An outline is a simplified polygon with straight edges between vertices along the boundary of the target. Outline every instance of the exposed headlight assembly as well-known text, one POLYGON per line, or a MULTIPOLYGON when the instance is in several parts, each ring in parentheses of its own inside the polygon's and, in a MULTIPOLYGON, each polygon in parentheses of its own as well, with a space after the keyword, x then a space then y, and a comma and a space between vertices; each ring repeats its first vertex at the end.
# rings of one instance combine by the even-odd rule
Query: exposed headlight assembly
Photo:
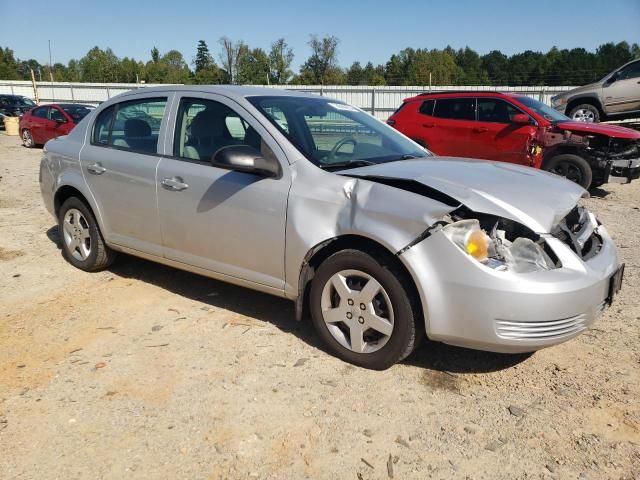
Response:
POLYGON ((554 108, 559 107, 557 106, 563 105, 567 103, 567 99, 564 97, 554 97, 551 99, 551 103, 554 108))
POLYGON ((505 232, 496 228, 489 234, 482 230, 478 219, 466 219, 444 226, 441 231, 456 245, 463 251, 477 261, 490 268, 500 271, 510 271, 518 273, 525 273, 555 268, 554 263, 539 244, 528 238, 520 237, 510 241, 505 238, 505 232))

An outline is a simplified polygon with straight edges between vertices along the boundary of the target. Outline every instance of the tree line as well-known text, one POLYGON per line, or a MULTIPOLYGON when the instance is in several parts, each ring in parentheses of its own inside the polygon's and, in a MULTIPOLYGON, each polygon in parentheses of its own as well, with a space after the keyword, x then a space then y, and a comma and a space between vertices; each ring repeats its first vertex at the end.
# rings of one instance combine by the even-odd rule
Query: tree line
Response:
POLYGON ((469 47, 455 49, 449 46, 443 49, 406 48, 392 55, 386 63, 377 65, 356 61, 346 69, 338 64, 339 40, 336 36, 319 37, 311 34, 308 44, 311 52, 295 73, 292 68, 295 53, 283 37, 273 42, 268 50, 258 47, 252 48, 243 41, 223 37, 218 40, 219 51, 217 62, 204 39, 198 42, 192 62, 188 62, 180 51, 172 50, 162 53, 155 47, 150 51, 150 58, 146 62, 125 56, 121 59, 109 48, 92 47, 81 59, 72 59, 67 63, 41 64, 36 59, 20 60, 9 47, 0 47, 0 80, 30 80, 32 69, 37 81, 49 81, 127 83, 235 84, 362 85, 492 85, 529 86, 582 85, 597 80, 617 67, 635 58, 640 58, 640 46, 624 42, 603 44, 591 52, 583 48, 565 49, 552 48, 545 53, 528 50, 508 56, 496 49, 482 56, 469 47))

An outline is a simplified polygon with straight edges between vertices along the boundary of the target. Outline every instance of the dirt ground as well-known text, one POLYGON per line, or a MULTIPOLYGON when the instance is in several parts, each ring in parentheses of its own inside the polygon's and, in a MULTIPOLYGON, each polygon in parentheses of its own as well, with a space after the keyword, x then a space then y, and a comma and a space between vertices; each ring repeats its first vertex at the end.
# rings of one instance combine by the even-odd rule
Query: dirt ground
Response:
POLYGON ((625 285, 617 300, 592 329, 572 341, 531 355, 505 356, 428 343, 406 361, 384 372, 367 371, 344 363, 324 353, 309 323, 296 323, 290 302, 123 255, 109 271, 91 274, 74 269, 60 256, 56 223, 41 204, 37 170, 42 151, 23 149, 16 138, 0 133, 0 479, 92 478, 289 479, 559 478, 590 479, 640 479, 640 303, 638 299, 640 272, 640 180, 630 185, 608 185, 587 202, 609 228, 627 265, 625 285))

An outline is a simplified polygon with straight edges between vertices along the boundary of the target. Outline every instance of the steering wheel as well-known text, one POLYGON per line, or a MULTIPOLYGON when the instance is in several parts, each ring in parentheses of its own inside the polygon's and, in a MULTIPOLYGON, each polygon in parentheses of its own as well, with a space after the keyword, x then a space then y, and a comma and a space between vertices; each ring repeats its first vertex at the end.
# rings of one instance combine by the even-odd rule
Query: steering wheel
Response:
POLYGON ((354 152, 358 145, 357 141, 354 137, 346 136, 337 142, 329 153, 326 158, 328 162, 334 161, 338 152, 344 145, 349 144, 353 144, 354 152))

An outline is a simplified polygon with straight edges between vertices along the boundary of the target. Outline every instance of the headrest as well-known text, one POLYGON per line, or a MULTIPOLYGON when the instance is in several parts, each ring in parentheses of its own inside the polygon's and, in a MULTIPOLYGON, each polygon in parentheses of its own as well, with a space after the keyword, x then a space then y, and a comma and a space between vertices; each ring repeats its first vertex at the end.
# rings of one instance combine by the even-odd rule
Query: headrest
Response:
POLYGON ((207 109, 198 113, 194 118, 191 124, 190 134, 195 137, 211 137, 221 135, 226 127, 224 124, 224 116, 223 114, 212 109, 207 109))
POLYGON ((151 135, 151 128, 147 122, 143 120, 139 119, 129 119, 125 121, 124 128, 124 133, 125 137, 146 137, 151 135))

